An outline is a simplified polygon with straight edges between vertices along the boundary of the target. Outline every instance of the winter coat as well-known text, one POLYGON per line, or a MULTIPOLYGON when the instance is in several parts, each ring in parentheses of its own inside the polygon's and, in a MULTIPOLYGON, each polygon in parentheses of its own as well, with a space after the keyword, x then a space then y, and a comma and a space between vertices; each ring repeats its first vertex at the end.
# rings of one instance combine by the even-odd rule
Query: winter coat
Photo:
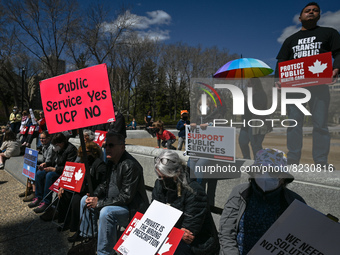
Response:
POLYGON ((181 196, 177 195, 176 185, 174 186, 174 190, 165 188, 162 180, 156 180, 152 195, 152 198, 163 203, 168 203, 173 207, 183 212, 182 216, 176 224, 175 227, 179 228, 185 228, 191 231, 195 237, 193 242, 191 244, 191 249, 194 254, 206 254, 204 255, 215 254, 218 252, 219 247, 217 231, 209 207, 207 197, 201 185, 195 181, 191 181, 189 185, 192 190, 184 187, 181 188, 181 196))
POLYGON ((109 160, 107 167, 107 175, 104 183, 98 185, 94 192, 94 196, 98 197, 97 209, 107 206, 128 206, 131 220, 137 211, 143 213, 145 212, 149 204, 148 198, 146 193, 143 174, 143 168, 136 159, 132 157, 129 153, 125 151, 119 161, 117 165, 115 165, 109 160), (117 186, 119 193, 116 197, 109 197, 107 196, 109 189, 114 186, 117 186), (113 171, 117 171, 116 174, 116 183, 111 182, 112 178, 111 177, 113 171))
POLYGON ((0 152, 4 150, 5 150, 4 154, 6 158, 9 158, 13 156, 19 156, 20 154, 20 149, 21 145, 19 141, 4 141, 1 146, 0 152))
MULTIPOLYGON (((219 239, 221 248, 220 251, 220 255, 239 255, 239 251, 237 241, 237 237, 239 226, 240 221, 242 216, 245 211, 247 205, 247 201, 250 195, 251 191, 251 183, 245 183, 234 187, 226 203, 220 219, 219 239)), ((305 203, 304 199, 300 196, 294 192, 284 187, 283 190, 283 195, 282 197, 286 200, 282 201, 287 203, 287 205, 291 204, 295 199, 297 199, 305 203)))

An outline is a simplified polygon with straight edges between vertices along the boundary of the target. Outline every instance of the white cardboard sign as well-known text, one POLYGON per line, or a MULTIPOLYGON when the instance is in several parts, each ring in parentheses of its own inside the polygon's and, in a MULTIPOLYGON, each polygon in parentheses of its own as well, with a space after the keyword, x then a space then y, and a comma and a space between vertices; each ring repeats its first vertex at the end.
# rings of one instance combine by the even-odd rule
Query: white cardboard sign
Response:
POLYGON ((152 255, 156 254, 159 249, 162 245, 168 235, 182 214, 183 212, 170 206, 154 200, 151 204, 148 209, 145 213, 142 218, 138 223, 133 231, 129 235, 123 243, 118 249, 119 252, 124 255, 137 255, 141 254, 141 252, 145 255, 152 255))
POLYGON ((230 162, 235 162, 236 158, 235 156, 236 152, 235 143, 236 145, 236 129, 233 127, 213 127, 209 126, 205 129, 203 129, 198 126, 194 128, 189 125, 186 125, 186 151, 188 156, 200 158, 205 158, 213 160, 220 160, 230 162))

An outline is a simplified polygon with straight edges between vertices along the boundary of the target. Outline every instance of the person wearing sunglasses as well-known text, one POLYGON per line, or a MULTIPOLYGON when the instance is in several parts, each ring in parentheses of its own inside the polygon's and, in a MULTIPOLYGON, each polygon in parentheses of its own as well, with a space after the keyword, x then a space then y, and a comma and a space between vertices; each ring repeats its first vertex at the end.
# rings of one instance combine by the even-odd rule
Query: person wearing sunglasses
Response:
POLYGON ((186 167, 182 165, 179 155, 175 152, 170 150, 163 150, 155 160, 155 170, 157 177, 152 194, 152 200, 156 200, 163 203, 169 204, 184 213, 174 227, 184 230, 184 234, 180 243, 175 252, 176 255, 192 254, 217 254, 219 247, 217 230, 213 221, 208 202, 207 197, 201 185, 195 181, 190 180, 187 175, 186 167))
POLYGON ((221 248, 220 255, 246 255, 263 235, 295 199, 305 203, 304 199, 300 196, 286 187, 288 183, 292 182, 294 178, 288 171, 286 154, 280 150, 267 148, 258 151, 253 165, 247 168, 247 172, 250 176, 249 182, 234 187, 226 203, 220 219, 219 237, 221 248))
POLYGON ((137 211, 143 213, 145 212, 149 204, 148 198, 146 193, 143 174, 143 169, 139 162, 125 150, 125 137, 120 133, 109 131, 106 136, 106 143, 105 145, 107 158, 108 160, 106 177, 104 182, 98 185, 94 192, 93 196, 87 195, 82 198, 81 203, 81 215, 80 236, 83 237, 87 236, 92 238, 92 232, 98 233, 97 255, 108 254, 114 254, 113 248, 118 239, 117 232, 117 225, 126 227, 137 211), (94 227, 92 231, 92 226, 89 226, 90 218, 90 211, 93 216, 94 227), (86 209, 83 213, 84 206, 86 209))

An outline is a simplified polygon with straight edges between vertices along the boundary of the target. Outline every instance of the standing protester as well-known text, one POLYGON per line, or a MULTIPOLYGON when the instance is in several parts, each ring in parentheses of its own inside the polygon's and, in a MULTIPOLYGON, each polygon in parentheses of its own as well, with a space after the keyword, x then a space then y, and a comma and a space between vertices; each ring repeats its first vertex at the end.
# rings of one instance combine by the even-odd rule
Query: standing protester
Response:
POLYGON ((11 130, 16 134, 20 131, 19 130, 21 122, 21 115, 18 110, 18 107, 16 106, 13 107, 13 111, 10 115, 10 118, 9 118, 11 130))
MULTIPOLYGON (((338 77, 340 65, 340 35, 335 29, 327 27, 321 27, 316 24, 320 18, 320 7, 316 2, 310 2, 301 11, 299 19, 302 25, 301 30, 292 35, 285 40, 277 56, 278 63, 280 62, 323 53, 327 52, 331 52, 334 59, 333 68, 333 74, 334 82, 338 77)), ((328 111, 330 100, 329 86, 325 85, 317 85, 306 88, 311 92, 311 98, 308 103, 313 120, 313 157, 315 164, 319 164, 328 167, 328 156, 330 148, 330 136, 327 124, 328 120, 328 111)), ((288 127, 287 132, 288 164, 299 164, 301 155, 303 135, 302 130, 304 118, 303 114, 295 105, 287 104, 288 118, 296 120, 298 124, 293 127, 288 127)), ((300 95, 293 94, 290 98, 296 98, 300 95)), ((276 68, 276 77, 278 77, 278 68, 276 68)))
MULTIPOLYGON (((252 149, 254 160, 256 154, 259 150, 263 149, 262 145, 265 135, 272 130, 272 127, 268 125, 261 125, 259 121, 253 121, 253 126, 246 125, 241 127, 239 137, 239 145, 244 159, 251 159, 250 153, 249 142, 252 149)), ((263 110, 267 109, 267 96, 260 79, 258 78, 253 78, 248 80, 247 87, 251 87, 253 90, 253 105, 255 109, 259 110, 263 110)), ((246 100, 244 103, 245 107, 245 111, 244 118, 246 123, 250 123, 248 121, 252 119, 256 119, 264 121, 269 116, 259 116, 251 113, 248 106, 246 100)))
POLYGON ((152 114, 151 116, 151 111, 148 111, 145 117, 144 118, 144 119, 146 126, 145 128, 147 132, 151 135, 153 136, 151 137, 155 137, 155 135, 154 131, 152 127, 153 123, 152 114))
POLYGON ((186 125, 190 125, 189 116, 188 116, 189 114, 187 110, 182 110, 181 113, 181 118, 178 122, 176 127, 179 131, 178 136, 178 143, 177 150, 182 150, 183 143, 184 145, 185 143, 186 137, 186 133, 185 129, 186 125))

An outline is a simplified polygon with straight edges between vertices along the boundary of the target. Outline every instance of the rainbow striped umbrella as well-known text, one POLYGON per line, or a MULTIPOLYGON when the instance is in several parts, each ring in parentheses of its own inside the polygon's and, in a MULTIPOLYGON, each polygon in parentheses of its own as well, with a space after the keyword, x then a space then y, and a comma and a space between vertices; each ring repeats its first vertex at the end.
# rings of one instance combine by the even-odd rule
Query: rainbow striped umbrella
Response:
POLYGON ((215 78, 249 78, 260 77, 265 76, 272 73, 273 71, 267 64, 260 60, 252 58, 241 58, 234 60, 230 61, 221 67, 213 76, 215 78))

